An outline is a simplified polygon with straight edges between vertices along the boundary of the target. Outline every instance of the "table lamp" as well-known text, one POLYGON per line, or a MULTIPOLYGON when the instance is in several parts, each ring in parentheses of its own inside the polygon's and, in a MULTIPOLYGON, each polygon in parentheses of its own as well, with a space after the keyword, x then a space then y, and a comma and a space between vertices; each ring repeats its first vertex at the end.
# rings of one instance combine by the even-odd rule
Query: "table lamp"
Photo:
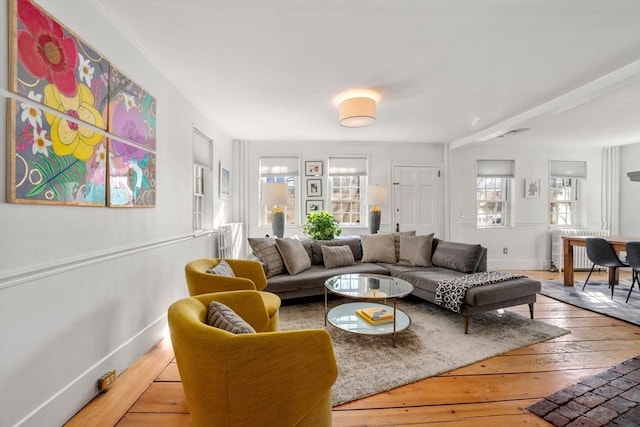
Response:
POLYGON ((287 204, 288 198, 287 183, 264 183, 262 187, 262 205, 273 205, 271 220, 272 224, 272 230, 275 237, 282 238, 284 235, 284 221, 285 223, 284 211, 279 206, 287 204))
POLYGON ((371 206, 369 213, 369 229, 371 234, 376 234, 380 227, 381 211, 378 205, 386 205, 388 202, 388 187, 381 185, 369 185, 367 188, 367 192, 365 200, 365 204, 371 206))

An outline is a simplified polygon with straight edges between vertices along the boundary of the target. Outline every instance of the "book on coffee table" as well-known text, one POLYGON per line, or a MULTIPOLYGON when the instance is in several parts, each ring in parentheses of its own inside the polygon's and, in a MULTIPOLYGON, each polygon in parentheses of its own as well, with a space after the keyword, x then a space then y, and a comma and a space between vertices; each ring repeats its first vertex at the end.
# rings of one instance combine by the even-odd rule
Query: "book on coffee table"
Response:
POLYGON ((377 307, 372 307, 368 308, 356 309, 356 314, 358 315, 371 324, 375 325, 393 322, 394 319, 393 314, 389 309, 377 307))

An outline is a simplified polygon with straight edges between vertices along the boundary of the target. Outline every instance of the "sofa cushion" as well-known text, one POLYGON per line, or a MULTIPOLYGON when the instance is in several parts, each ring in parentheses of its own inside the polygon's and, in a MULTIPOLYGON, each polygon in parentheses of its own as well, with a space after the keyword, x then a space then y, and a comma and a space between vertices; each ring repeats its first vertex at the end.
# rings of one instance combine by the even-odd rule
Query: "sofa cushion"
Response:
POLYGON ((288 238, 284 239, 275 239, 276 246, 282 258, 285 268, 290 275, 295 275, 311 267, 311 260, 307 254, 302 242, 297 239, 288 238))
POLYGON ((392 263, 396 262, 395 247, 395 239, 393 234, 374 234, 372 235, 362 235, 361 238, 363 254, 362 262, 383 262, 392 263))
POLYGON ((254 333, 256 332, 253 327, 246 322, 232 310, 232 309, 225 305, 216 301, 212 301, 208 306, 207 319, 207 324, 214 327, 236 334, 254 333))
POLYGON ((324 265, 322 250, 322 246, 340 246, 347 245, 351 248, 355 261, 362 259, 362 250, 360 240, 360 238, 350 237, 340 237, 332 240, 316 240, 311 242, 312 254, 312 264, 317 265, 324 265))
POLYGON ((400 240, 399 257, 398 264, 411 265, 426 267, 432 267, 431 256, 432 258, 432 241, 434 234, 432 233, 428 235, 410 236, 399 235, 400 240))
POLYGON ((344 266, 354 265, 355 263, 353 253, 350 247, 346 245, 340 246, 336 246, 322 245, 321 248, 323 254, 324 264, 325 268, 334 268, 344 266))
POLYGON ((439 241, 432 256, 432 263, 434 266, 443 267, 466 273, 474 273, 478 266, 482 253, 482 246, 478 244, 469 244, 443 241, 439 241))
POLYGON ((396 263, 399 259, 400 253, 400 237, 403 236, 415 236, 417 231, 413 230, 412 231, 408 231, 394 232, 394 236, 395 256, 395 261, 396 263))
POLYGON ((231 277, 236 277, 232 268, 225 260, 221 260, 216 266, 210 269, 206 270, 208 274, 209 273, 217 275, 231 277))
POLYGON ((285 272, 284 263, 275 243, 275 238, 248 238, 248 241, 252 249, 254 255, 263 263, 265 270, 265 276, 268 278, 285 272))

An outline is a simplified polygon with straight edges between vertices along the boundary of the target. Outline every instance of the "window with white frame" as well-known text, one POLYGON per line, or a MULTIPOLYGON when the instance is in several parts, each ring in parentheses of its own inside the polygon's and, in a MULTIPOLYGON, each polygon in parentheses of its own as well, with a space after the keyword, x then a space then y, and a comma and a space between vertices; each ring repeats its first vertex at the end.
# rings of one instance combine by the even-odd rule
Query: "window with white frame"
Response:
POLYGON ((566 227, 575 227, 580 225, 580 204, 579 181, 582 178, 586 178, 586 162, 582 161, 558 161, 550 160, 550 167, 549 190, 549 224, 553 226, 566 227))
POLYGON ((511 222, 511 212, 512 208, 511 201, 511 194, 513 183, 515 165, 513 160, 477 160, 476 193, 476 223, 478 228, 509 227, 511 222))
POLYGON ((213 140, 194 127, 192 134, 193 168, 193 203, 192 207, 193 221, 193 232, 200 232, 209 229, 213 229, 213 189, 213 140))
MULTIPOLYGON (((285 224, 294 225, 299 223, 299 218, 298 207, 300 204, 298 199, 300 175, 300 156, 261 156, 259 159, 260 181, 260 192, 264 183, 287 183, 287 202, 285 212, 285 224)), ((260 225, 271 225, 271 207, 261 204, 260 225)), ((258 199, 261 200, 261 194, 258 199)))
POLYGON ((343 226, 356 225, 363 225, 361 216, 363 201, 363 194, 362 189, 366 187, 368 158, 360 156, 330 156, 328 160, 328 180, 330 199, 331 212, 336 220, 343 226))

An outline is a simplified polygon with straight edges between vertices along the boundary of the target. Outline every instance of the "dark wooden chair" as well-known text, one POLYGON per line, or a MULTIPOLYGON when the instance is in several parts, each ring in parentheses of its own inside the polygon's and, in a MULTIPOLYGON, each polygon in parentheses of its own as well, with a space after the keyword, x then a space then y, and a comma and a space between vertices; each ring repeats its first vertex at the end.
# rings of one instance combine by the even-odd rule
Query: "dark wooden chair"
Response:
POLYGON ((586 250, 588 258, 593 264, 582 289, 584 290, 593 271, 596 265, 613 269, 610 273, 609 287, 611 290, 611 298, 613 299, 614 288, 617 280, 617 269, 621 267, 629 267, 629 265, 622 261, 617 255, 613 248, 604 238, 586 238, 586 250))

